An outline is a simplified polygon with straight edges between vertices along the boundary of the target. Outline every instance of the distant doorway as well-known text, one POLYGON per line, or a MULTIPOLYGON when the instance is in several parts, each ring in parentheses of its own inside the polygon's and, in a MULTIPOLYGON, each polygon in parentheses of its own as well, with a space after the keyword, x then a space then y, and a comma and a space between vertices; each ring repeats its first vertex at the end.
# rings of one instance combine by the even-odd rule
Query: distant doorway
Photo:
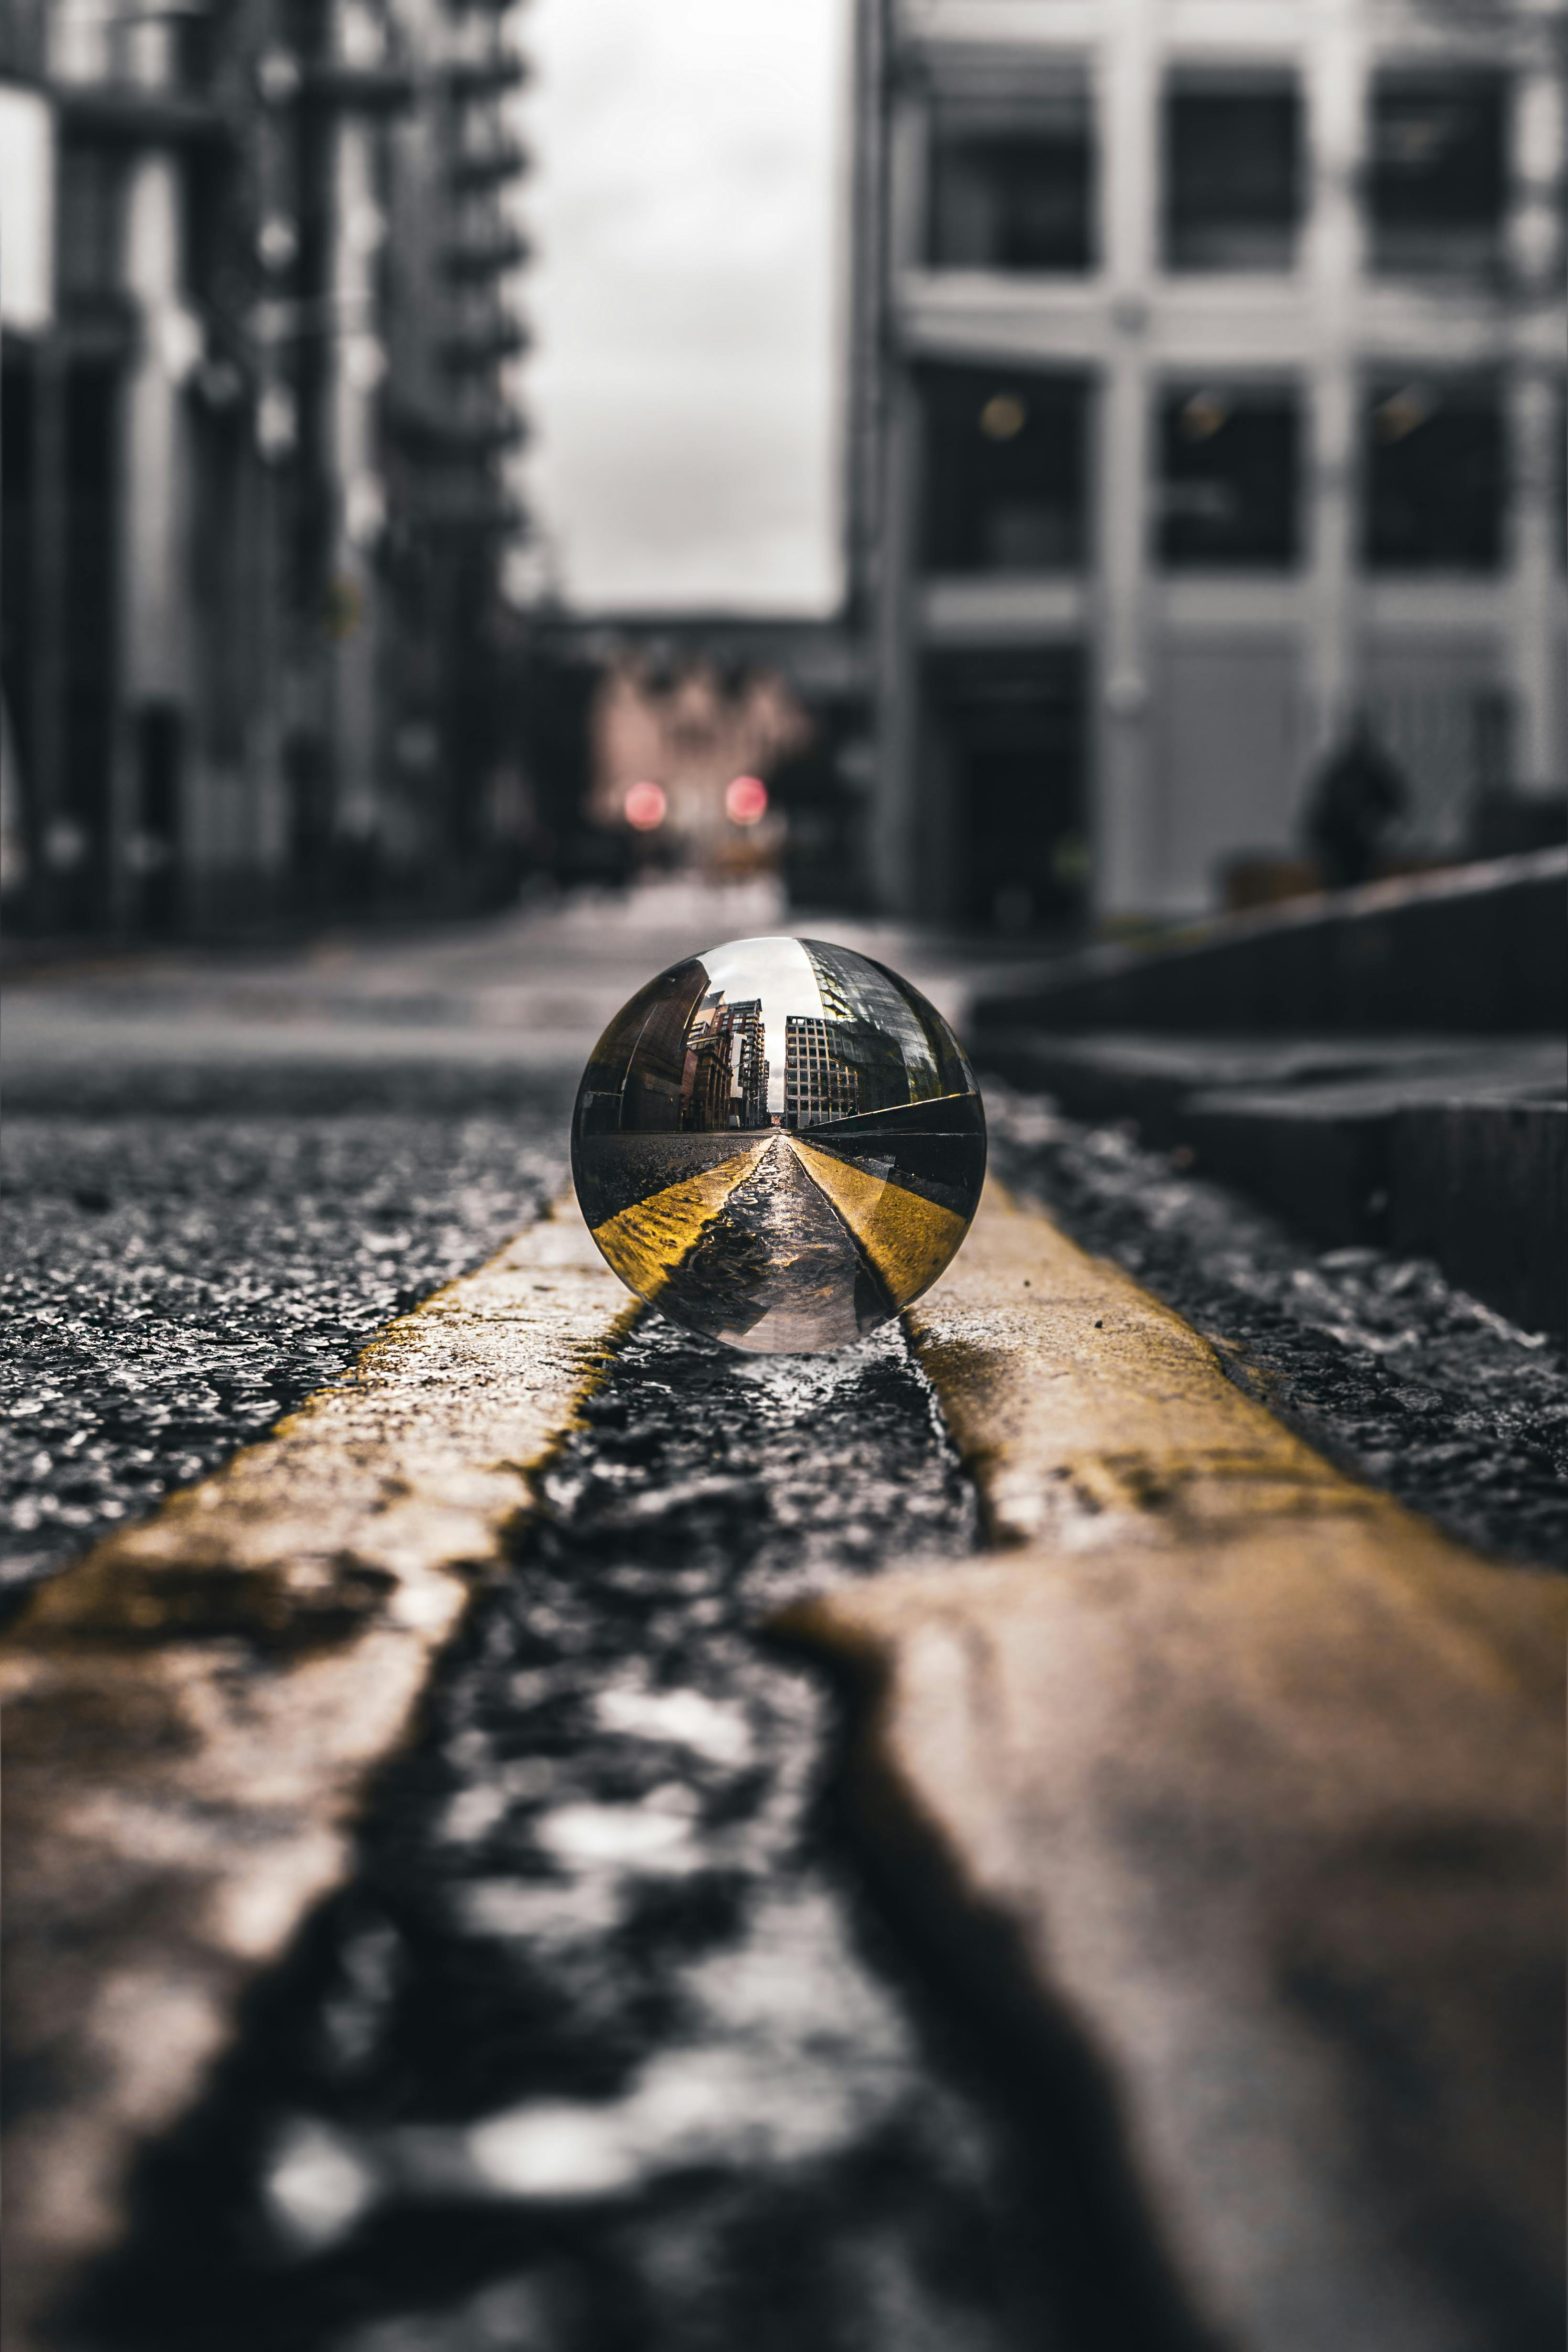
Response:
POLYGON ((1074 928, 1083 915, 1089 884, 1085 742, 1085 661, 1077 646, 949 654, 933 664, 933 699, 943 751, 950 880, 944 894, 954 915, 968 926, 1013 935, 1074 928))

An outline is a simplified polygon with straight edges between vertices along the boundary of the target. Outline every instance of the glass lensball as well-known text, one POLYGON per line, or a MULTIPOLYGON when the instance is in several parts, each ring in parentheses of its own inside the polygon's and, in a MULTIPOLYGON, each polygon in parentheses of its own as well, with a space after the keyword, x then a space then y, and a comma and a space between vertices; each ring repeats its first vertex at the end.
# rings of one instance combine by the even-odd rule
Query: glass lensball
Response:
POLYGON ((578 1092, 572 1135, 573 1176, 582 1210, 605 1259, 627 1287, 681 1325, 741 1350, 799 1352, 830 1349, 866 1335, 928 1289, 958 1250, 977 1208, 986 1161, 985 1117, 973 1072, 946 1022, 908 982, 860 954, 816 940, 770 937, 734 941, 672 966, 639 991, 612 1020, 591 1057, 578 1092))

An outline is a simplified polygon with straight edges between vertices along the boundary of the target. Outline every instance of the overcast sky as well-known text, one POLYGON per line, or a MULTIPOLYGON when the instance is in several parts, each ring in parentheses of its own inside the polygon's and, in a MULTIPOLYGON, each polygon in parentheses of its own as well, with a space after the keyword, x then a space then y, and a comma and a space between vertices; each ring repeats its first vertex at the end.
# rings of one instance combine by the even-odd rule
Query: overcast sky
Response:
POLYGON ((842 214, 846 0, 537 0, 526 23, 537 79, 526 100, 526 129, 538 161, 524 199, 540 256, 526 283, 538 343, 524 375, 536 435, 528 467, 530 497, 554 543, 568 600, 585 608, 714 606, 800 612, 827 610, 837 596, 840 439, 838 353, 843 295, 842 214))

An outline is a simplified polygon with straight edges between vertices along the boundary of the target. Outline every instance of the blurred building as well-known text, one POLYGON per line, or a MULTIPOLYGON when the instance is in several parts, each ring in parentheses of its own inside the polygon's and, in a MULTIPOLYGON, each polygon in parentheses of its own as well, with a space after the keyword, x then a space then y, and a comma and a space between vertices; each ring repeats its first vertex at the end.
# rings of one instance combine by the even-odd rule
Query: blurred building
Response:
POLYGON ((28 163, 6 156, 7 237, 19 204, 37 218, 45 299, 10 325, 4 356, 4 601, 0 664, 9 722, 22 913, 38 928, 203 932, 373 902, 460 898, 484 860, 505 765, 497 671, 501 559, 521 520, 505 478, 519 430, 514 369, 524 338, 507 289, 525 256, 511 195, 525 159, 504 118, 524 68, 498 0, 0 0, 0 105, 34 127, 28 163))
POLYGON ((823 909, 864 904, 872 762, 864 645, 843 621, 719 613, 560 616, 534 632, 540 658, 552 655, 563 679, 569 662, 589 684, 581 721, 587 773, 584 802, 604 842, 624 828, 627 793, 642 782, 656 783, 664 799, 665 815, 643 840, 643 854, 720 873, 778 867, 792 901, 823 909), (736 822, 727 809, 727 788, 745 774, 763 779, 770 803, 762 818, 736 822))
POLYGON ((1413 788, 1405 845, 1414 853, 1451 851, 1490 789, 1547 793, 1564 782, 1563 368, 1563 15, 1559 0, 1271 0, 862 0, 858 19, 857 238, 850 437, 852 581, 874 650, 879 748, 871 866, 889 906, 1017 929, 1201 908, 1233 860, 1292 849, 1312 767, 1361 702, 1413 788))

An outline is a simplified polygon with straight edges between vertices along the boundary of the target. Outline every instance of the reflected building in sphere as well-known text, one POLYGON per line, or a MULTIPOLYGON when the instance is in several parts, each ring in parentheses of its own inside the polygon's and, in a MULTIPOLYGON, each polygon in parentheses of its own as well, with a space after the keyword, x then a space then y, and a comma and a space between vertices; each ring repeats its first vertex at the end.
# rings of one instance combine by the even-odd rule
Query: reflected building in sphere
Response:
POLYGON ((795 1129, 855 1115, 868 1105, 863 1101, 862 1084, 868 1032, 863 1025, 843 1020, 792 1014, 787 1021, 784 1127, 795 1129))
POLYGON ((864 958, 816 941, 764 938, 729 943, 661 973, 622 1008, 597 1045, 580 1084, 572 1138, 574 1180, 585 1217, 606 1260, 631 1290, 689 1328, 743 1350, 811 1351, 847 1343, 874 1329, 932 1284, 960 1245, 977 1205, 985 1167, 985 1123, 976 1082, 946 1022, 906 983, 864 958), (783 1035, 784 1063, 776 1075, 766 1046, 783 1035))
POLYGON ((694 1072, 692 1037, 701 1020, 700 1008, 707 988, 706 974, 692 963, 663 976, 645 995, 633 1050, 609 1055, 610 1036, 602 1040, 589 1064, 579 1092, 577 1120, 584 1133, 614 1133, 626 1128, 640 1132, 676 1134, 685 1125, 694 1072))
POLYGON ((759 1128, 767 1125, 768 1062, 760 998, 726 1004, 718 992, 706 998, 690 1027, 686 1042, 684 1127, 695 1132, 759 1128))

